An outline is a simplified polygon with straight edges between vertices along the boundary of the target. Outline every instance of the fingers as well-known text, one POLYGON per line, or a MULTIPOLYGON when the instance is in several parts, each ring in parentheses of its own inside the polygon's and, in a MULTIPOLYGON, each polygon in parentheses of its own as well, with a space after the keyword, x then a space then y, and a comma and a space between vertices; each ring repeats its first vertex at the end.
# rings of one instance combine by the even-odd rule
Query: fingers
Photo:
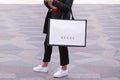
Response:
POLYGON ((43 0, 46 2, 53 2, 53 0, 43 0))

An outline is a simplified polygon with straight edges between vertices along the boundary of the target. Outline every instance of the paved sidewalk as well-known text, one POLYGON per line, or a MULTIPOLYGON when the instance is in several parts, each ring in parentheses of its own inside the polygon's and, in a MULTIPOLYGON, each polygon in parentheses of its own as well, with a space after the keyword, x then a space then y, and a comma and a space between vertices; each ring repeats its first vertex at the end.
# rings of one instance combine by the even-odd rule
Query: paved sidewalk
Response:
POLYGON ((59 57, 58 48, 54 47, 51 63, 49 65, 49 72, 47 73, 39 73, 33 72, 32 68, 42 62, 43 53, 44 51, 43 44, 45 36, 42 32, 43 28, 44 20, 46 13, 47 9, 42 5, 24 5, 15 5, 1 4, 0 7, 0 80, 120 80, 120 5, 74 5, 73 8, 74 15, 76 19, 87 19, 88 21, 87 38, 87 47, 83 48, 84 47, 69 47, 70 57, 69 72, 69 76, 61 78, 53 78, 53 73, 57 71, 60 67, 59 66, 59 57))

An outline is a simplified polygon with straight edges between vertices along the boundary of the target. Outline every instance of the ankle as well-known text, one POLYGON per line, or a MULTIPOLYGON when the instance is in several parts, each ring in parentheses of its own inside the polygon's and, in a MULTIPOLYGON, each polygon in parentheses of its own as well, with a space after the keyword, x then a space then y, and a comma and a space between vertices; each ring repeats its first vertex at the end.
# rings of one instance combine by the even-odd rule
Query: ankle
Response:
POLYGON ((48 62, 43 62, 42 65, 42 67, 47 67, 48 66, 48 62))
POLYGON ((63 66, 62 65, 61 70, 67 70, 67 65, 63 66))

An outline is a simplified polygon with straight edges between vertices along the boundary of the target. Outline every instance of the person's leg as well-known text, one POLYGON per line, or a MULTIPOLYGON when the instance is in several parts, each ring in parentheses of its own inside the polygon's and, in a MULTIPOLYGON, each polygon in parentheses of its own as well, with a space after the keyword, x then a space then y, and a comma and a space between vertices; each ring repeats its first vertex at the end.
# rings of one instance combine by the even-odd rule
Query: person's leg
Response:
POLYGON ((61 77, 69 75, 68 74, 67 66, 69 63, 69 57, 68 52, 68 48, 64 46, 59 46, 60 56, 60 61, 61 69, 55 73, 54 74, 53 76, 56 77, 61 77))
POLYGON ((44 55, 43 62, 40 66, 39 64, 38 66, 33 68, 34 71, 41 72, 48 72, 48 63, 50 62, 52 50, 52 46, 48 46, 47 43, 47 38, 48 40, 47 35, 44 43, 45 52, 44 55))
POLYGON ((60 65, 61 65, 63 69, 65 69, 67 64, 69 64, 69 60, 68 49, 66 46, 59 46, 60 59, 60 65))
POLYGON ((43 67, 48 66, 48 62, 50 62, 52 51, 52 46, 48 46, 47 44, 48 36, 46 34, 46 38, 44 44, 44 49, 45 53, 44 51, 44 56, 42 65, 43 67))

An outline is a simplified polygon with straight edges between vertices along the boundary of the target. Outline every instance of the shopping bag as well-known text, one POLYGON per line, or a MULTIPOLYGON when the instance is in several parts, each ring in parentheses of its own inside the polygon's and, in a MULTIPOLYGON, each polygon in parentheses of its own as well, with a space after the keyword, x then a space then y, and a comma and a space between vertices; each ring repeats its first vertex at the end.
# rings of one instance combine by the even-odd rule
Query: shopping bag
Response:
POLYGON ((87 20, 83 19, 79 20, 71 20, 55 19, 50 19, 49 22, 49 28, 48 35, 49 33, 48 40, 48 45, 59 46, 76 46, 85 47, 86 45, 86 41, 87 25, 87 20))

